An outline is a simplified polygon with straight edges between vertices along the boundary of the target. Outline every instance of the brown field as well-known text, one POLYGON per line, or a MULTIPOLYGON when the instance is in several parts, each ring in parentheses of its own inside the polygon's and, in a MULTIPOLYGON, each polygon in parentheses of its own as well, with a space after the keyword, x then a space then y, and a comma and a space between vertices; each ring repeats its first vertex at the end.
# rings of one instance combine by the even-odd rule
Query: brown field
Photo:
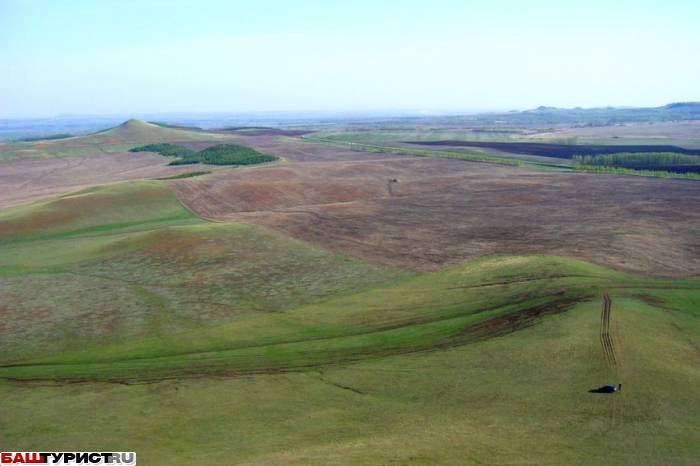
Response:
POLYGON ((621 270, 655 277, 692 276, 700 275, 700 248, 696 239, 700 233, 700 182, 600 174, 537 172, 526 169, 448 159, 407 157, 355 152, 272 138, 250 138, 244 143, 262 151, 301 163, 239 170, 171 182, 182 202, 198 215, 214 220, 250 222, 316 245, 382 264, 417 270, 433 270, 488 254, 549 253, 587 260, 621 270))
POLYGON ((625 123, 616 125, 583 127, 579 125, 557 125, 552 132, 542 132, 529 136, 534 139, 544 139, 568 137, 595 138, 611 138, 616 136, 622 138, 649 138, 672 139, 700 139, 700 120, 692 121, 644 123, 625 123))
MULTIPOLYGON (((51 196, 63 194, 81 189, 88 186, 123 181, 164 177, 203 169, 199 165, 171 166, 166 165, 172 160, 155 154, 141 153, 125 153, 121 152, 107 153, 99 152, 93 155, 84 157, 67 157, 29 160, 16 162, 0 163, 0 185, 4 188, 0 196, 0 208, 27 203, 51 196)), ((230 169, 230 167, 216 166, 207 166, 206 170, 210 171, 230 169)))
MULTIPOLYGON (((0 181, 5 188, 0 196, 0 208, 74 191, 90 185, 165 176, 202 169, 219 171, 208 176, 170 181, 180 200, 198 215, 214 221, 246 221, 319 246, 377 263, 414 270, 434 270, 484 255, 519 253, 549 253, 587 260, 624 271, 659 277, 700 276, 700 248, 696 239, 700 231, 700 182, 600 174, 537 172, 528 169, 456 160, 351 151, 274 135, 238 136, 234 141, 283 158, 292 163, 235 169, 197 165, 169 167, 167 158, 143 153, 100 153, 90 156, 34 160, 0 164, 0 181)), ((182 144, 199 150, 220 141, 190 141, 182 144)))

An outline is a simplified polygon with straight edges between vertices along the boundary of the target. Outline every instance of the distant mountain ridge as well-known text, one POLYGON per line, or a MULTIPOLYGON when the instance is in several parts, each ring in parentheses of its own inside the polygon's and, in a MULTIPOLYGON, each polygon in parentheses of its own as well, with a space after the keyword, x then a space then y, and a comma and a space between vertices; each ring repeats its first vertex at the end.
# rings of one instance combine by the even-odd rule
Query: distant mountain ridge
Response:
POLYGON ((549 106, 540 106, 534 109, 526 110, 520 113, 545 112, 594 112, 598 113, 602 112, 619 111, 649 111, 662 112, 668 110, 695 112, 700 111, 700 102, 694 102, 678 102, 670 103, 664 106, 658 107, 627 107, 629 106, 619 107, 611 106, 587 108, 577 107, 572 109, 549 106))
POLYGON ((700 102, 690 101, 688 102, 675 102, 659 107, 615 107, 611 106, 592 108, 584 108, 578 107, 571 109, 548 106, 543 105, 536 108, 519 112, 509 112, 505 113, 495 112, 476 115, 473 120, 488 123, 535 124, 555 124, 562 123, 601 126, 634 122, 646 122, 650 123, 668 121, 700 120, 700 102))
POLYGON ((696 112, 700 112, 700 102, 679 102, 673 103, 667 105, 661 108, 671 110, 687 110, 694 113, 696 112))

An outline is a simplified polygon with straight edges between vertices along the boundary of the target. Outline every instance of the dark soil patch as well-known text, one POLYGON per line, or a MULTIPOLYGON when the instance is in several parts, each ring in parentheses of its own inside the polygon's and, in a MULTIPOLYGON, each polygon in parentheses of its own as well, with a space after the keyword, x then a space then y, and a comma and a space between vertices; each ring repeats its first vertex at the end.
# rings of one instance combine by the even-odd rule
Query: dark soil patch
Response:
POLYGON ((577 145, 530 143, 508 143, 443 140, 441 141, 424 141, 420 142, 404 141, 406 144, 434 146, 470 147, 487 148, 510 153, 541 156, 557 158, 570 159, 575 155, 593 155, 610 154, 626 152, 635 153, 658 152, 671 152, 690 155, 700 155, 700 150, 692 150, 670 145, 577 145))

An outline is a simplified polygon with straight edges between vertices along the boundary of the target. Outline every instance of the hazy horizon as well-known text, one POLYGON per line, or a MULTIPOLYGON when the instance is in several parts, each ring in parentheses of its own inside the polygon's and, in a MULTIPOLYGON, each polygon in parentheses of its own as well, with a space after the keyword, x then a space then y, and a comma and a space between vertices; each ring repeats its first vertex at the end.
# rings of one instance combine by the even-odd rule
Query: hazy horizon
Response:
POLYGON ((0 118, 48 118, 64 115, 90 115, 101 116, 179 113, 334 112, 433 111, 439 113, 523 110, 546 106, 565 108, 626 107, 658 107, 672 102, 700 100, 700 64, 696 59, 700 33, 695 23, 700 14, 699 2, 592 1, 585 4, 547 0, 475 2, 471 1, 385 2, 356 1, 349 4, 332 4, 328 2, 263 0, 256 2, 209 0, 36 1, 8 0, 0 3, 0 118))

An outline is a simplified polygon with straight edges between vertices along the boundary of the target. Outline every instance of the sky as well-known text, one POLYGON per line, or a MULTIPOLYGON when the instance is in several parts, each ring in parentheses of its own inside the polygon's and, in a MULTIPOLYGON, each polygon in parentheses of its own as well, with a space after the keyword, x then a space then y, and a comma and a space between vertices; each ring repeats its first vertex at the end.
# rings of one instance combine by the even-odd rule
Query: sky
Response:
POLYGON ((425 110, 435 111, 524 110, 542 105, 559 107, 658 106, 680 101, 700 101, 700 1, 554 0, 351 0, 0 0, 0 118, 49 117, 68 114, 125 115, 132 113, 197 112, 425 110))

